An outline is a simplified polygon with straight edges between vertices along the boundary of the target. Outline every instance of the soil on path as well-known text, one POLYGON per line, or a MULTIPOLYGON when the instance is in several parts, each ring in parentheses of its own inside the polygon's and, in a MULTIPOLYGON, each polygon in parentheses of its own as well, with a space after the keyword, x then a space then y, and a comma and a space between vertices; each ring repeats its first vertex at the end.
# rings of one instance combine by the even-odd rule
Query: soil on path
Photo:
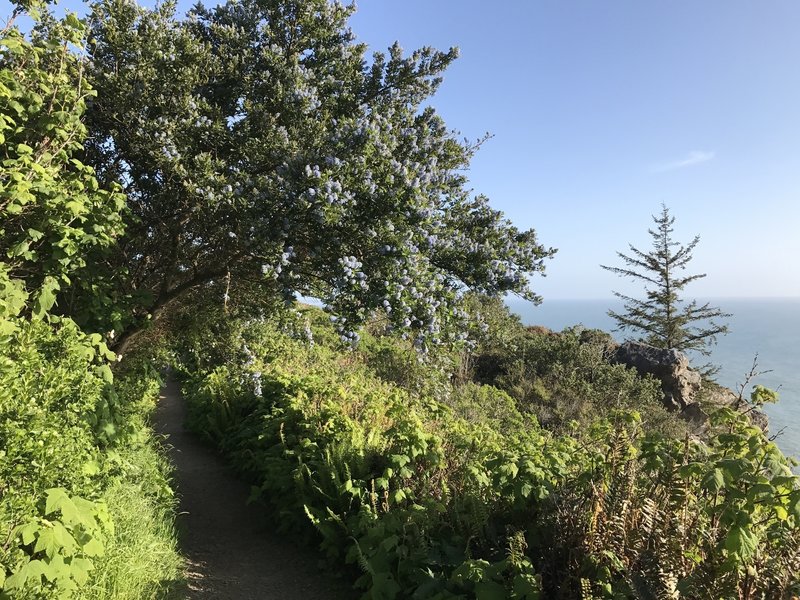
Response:
POLYGON ((168 453, 175 467, 175 480, 180 502, 180 511, 177 521, 181 547, 189 562, 189 583, 188 598, 203 600, 345 600, 357 598, 357 593, 318 568, 319 556, 310 549, 298 547, 293 541, 278 534, 266 522, 263 508, 245 504, 251 490, 229 470, 222 458, 184 429, 186 408, 177 383, 171 378, 163 389, 154 424, 156 431, 167 436, 168 453))

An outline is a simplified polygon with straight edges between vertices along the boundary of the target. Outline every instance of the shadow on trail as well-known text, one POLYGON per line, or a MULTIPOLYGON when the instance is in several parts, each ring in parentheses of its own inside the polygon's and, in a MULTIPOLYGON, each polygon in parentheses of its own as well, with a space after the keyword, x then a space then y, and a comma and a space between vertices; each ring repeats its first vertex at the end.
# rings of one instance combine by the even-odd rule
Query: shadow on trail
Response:
POLYGON ((248 485, 238 479, 225 464, 223 459, 184 428, 186 407, 175 379, 169 379, 162 393, 154 421, 154 429, 165 436, 169 455, 175 467, 175 481, 180 501, 180 513, 177 520, 181 548, 188 561, 188 590, 182 597, 203 600, 347 600, 359 596, 344 583, 318 569, 319 556, 310 549, 298 547, 294 542, 278 534, 267 523, 262 508, 246 504, 250 490, 248 485))

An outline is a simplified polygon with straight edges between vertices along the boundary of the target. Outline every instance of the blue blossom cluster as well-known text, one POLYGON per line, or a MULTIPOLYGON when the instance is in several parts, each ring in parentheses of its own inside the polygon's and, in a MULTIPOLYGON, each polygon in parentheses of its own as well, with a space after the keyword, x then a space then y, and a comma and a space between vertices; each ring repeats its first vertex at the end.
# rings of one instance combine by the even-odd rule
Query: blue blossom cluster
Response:
POLYGON ((305 167, 305 173, 306 177, 316 179, 321 179, 321 170, 319 165, 309 165, 308 163, 305 167))
POLYGON ((177 147, 168 134, 164 131, 160 131, 155 134, 154 137, 157 142, 161 144, 160 150, 164 157, 171 161, 179 159, 181 155, 177 148, 177 147))
MULTIPOLYGON (((255 370, 250 372, 250 384, 253 388, 253 393, 260 399, 262 395, 261 382, 261 371, 255 370)), ((242 354, 244 354, 245 359, 242 365, 244 368, 245 373, 256 363, 256 355, 248 348, 246 343, 242 342, 242 354)), ((245 384, 244 376, 240 381, 240 383, 245 384)))
POLYGON ((261 398, 262 396, 262 381, 261 379, 262 375, 261 371, 255 371, 251 373, 251 380, 253 387, 253 392, 256 397, 261 398))
POLYGON ((312 82, 313 78, 313 72, 305 68, 301 62, 296 65, 297 78, 293 81, 295 87, 291 95, 292 100, 298 104, 303 112, 307 114, 318 110, 322 105, 317 88, 312 82))
POLYGON ((299 311, 293 308, 291 308, 280 315, 280 329, 291 337, 303 341, 310 346, 314 346, 313 334, 309 320, 299 311))
POLYGON ((367 277, 365 273, 361 270, 363 266, 361 262, 354 256, 347 256, 339 259, 339 263, 341 271, 340 285, 347 285, 364 290, 368 289, 367 277))

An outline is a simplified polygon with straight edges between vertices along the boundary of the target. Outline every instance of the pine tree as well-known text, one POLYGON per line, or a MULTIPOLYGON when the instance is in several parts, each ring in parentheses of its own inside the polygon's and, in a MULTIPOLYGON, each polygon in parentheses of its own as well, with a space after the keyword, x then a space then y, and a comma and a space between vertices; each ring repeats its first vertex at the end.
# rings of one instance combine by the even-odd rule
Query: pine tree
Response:
POLYGON ((661 214, 652 216, 656 227, 648 230, 653 240, 653 248, 648 252, 644 252, 630 244, 631 255, 617 253, 627 266, 623 267, 600 266, 609 271, 644 283, 646 299, 637 299, 617 292, 613 293, 624 301, 624 311, 619 313, 611 310, 607 313, 617 321, 617 331, 630 331, 642 333, 641 341, 659 348, 697 351, 706 356, 710 354, 708 346, 716 343, 716 336, 728 333, 728 326, 715 321, 732 316, 707 303, 700 305, 694 300, 687 303, 678 296, 688 284, 707 275, 706 274, 680 275, 692 258, 692 252, 700 240, 698 235, 685 247, 672 239, 674 218, 663 204, 661 214))

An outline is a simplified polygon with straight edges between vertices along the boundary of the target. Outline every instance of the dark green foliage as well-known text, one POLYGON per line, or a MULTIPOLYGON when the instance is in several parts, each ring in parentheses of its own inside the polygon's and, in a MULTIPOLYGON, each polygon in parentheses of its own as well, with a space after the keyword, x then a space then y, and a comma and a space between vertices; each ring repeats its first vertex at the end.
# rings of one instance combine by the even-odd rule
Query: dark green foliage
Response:
POLYGON ((635 410, 643 414, 648 427, 673 434, 680 434, 684 429, 683 424, 665 410, 661 401, 660 384, 654 379, 641 377, 632 369, 608 363, 608 352, 615 344, 609 335, 599 331, 577 327, 557 333, 541 328, 525 328, 516 324, 509 340, 498 343, 490 338, 479 346, 471 360, 477 380, 497 386, 515 399, 520 410, 536 415, 543 427, 557 431, 563 431, 586 425, 599 416, 607 415, 616 410, 635 410))
MULTIPOLYGON (((94 6, 91 78, 101 92, 90 107, 90 155, 104 185, 80 160, 84 106, 89 95, 80 60, 67 49, 81 41, 83 25, 72 15, 62 23, 43 15, 30 42, 9 25, 0 44, 0 211, 0 598, 156 599, 179 574, 170 526, 173 496, 146 422, 161 381, 152 366, 162 338, 172 339, 191 404, 191 425, 229 457, 282 528, 311 537, 369 599, 705 598, 788 598, 800 594, 800 490, 785 458, 745 417, 729 409, 714 410, 707 440, 682 438, 658 401, 658 384, 605 361, 610 339, 598 331, 525 329, 494 297, 511 290, 535 300, 523 273, 540 271, 552 251, 538 245, 533 231, 518 231, 481 197, 470 198, 463 172, 477 146, 459 142, 427 104, 455 53, 423 49, 404 59, 398 45, 368 61, 345 24, 352 9, 320 0, 246 0, 209 9, 197 6, 186 21, 175 21, 171 2, 149 11, 129 2, 106 0, 94 6), (128 355, 112 374, 105 339, 52 312, 58 310, 86 324, 126 329, 115 341, 124 348, 131 332, 147 330, 148 356, 128 355), (331 323, 319 310, 284 306, 299 291, 321 296, 338 316, 331 323), (105 254, 122 232, 122 201, 112 181, 121 179, 131 202, 126 237, 105 254)), ((663 278, 616 270, 657 284, 646 302, 629 300, 629 326, 639 325, 671 347, 698 349, 724 327, 692 328, 695 321, 723 316, 718 310, 692 303, 678 310, 677 291, 700 275, 675 279, 698 240, 672 253, 671 218, 663 210, 654 253, 622 258, 663 278)), ((753 407, 775 399, 769 390, 755 389, 753 407)), ((23 10, 40 3, 15 2, 23 10)))
MULTIPOLYGON (((79 160, 86 129, 82 121, 86 100, 95 94, 83 75, 83 63, 68 47, 82 44, 83 27, 73 14, 62 22, 46 19, 40 23, 33 42, 24 38, 18 29, 11 27, 0 32, 0 208, 0 278, 9 277, 31 297, 27 311, 40 318, 52 309, 59 291, 65 292, 71 284, 74 272, 87 264, 88 257, 95 250, 109 246, 121 232, 124 197, 112 186, 103 190, 95 179, 94 171, 79 160)), ((0 336, 10 328, 0 308, 0 336)), ((6 304, 5 292, 0 288, 0 304, 6 304)))
MULTIPOLYGON (((509 558, 510 547, 518 548, 522 542, 506 539, 505 522, 488 519, 497 500, 492 481, 504 479, 486 462, 513 439, 538 439, 538 429, 523 430, 524 418, 515 409, 511 400, 500 391, 471 392, 459 410, 473 410, 472 423, 462 420, 444 406, 381 381, 359 363, 338 364, 336 353, 318 346, 308 351, 263 326, 245 331, 239 343, 253 351, 253 362, 242 369, 231 365, 193 374, 188 387, 195 426, 210 435, 259 489, 262 499, 271 505, 282 526, 303 529, 311 522, 322 536, 322 547, 330 556, 364 570, 358 585, 376 597, 453 598, 485 588, 518 589, 512 598, 537 598, 538 583, 529 561, 517 552, 509 558), (493 408, 475 403, 505 398, 505 407, 497 403, 497 427, 516 426, 518 435, 505 438, 492 428, 484 412, 493 408), (259 373, 261 397, 254 393, 253 374, 259 373)), ((544 495, 557 472, 542 464, 539 485, 544 495)))
MULTIPOLYGON (((155 468, 144 476, 129 464, 129 454, 152 442, 144 421, 159 387, 159 379, 146 363, 129 364, 112 388, 112 374, 97 346, 97 338, 83 334, 68 319, 55 328, 40 320, 16 320, 14 332, 0 343, 0 538, 0 598, 84 598, 83 590, 95 585, 96 578, 107 576, 105 556, 123 551, 114 535, 114 513, 109 511, 102 497, 108 488, 120 482, 129 485, 136 481, 145 508, 162 506, 167 513, 172 510, 172 501, 164 473, 155 468)), ((177 577, 175 550, 166 539, 165 573, 177 577)), ((138 574, 137 588, 161 589, 160 576, 138 574)), ((124 595, 126 582, 118 579, 107 583, 124 595)), ((149 535, 142 528, 137 535, 149 535)), ((97 590, 88 597, 99 597, 97 590)))
MULTIPOLYGON (((83 26, 73 14, 59 22, 45 12, 34 11, 35 30, 28 40, 11 24, 0 33, 0 344, 0 599, 112 598, 116 600, 150 598, 164 591, 167 578, 178 578, 178 558, 167 521, 173 508, 163 464, 159 467, 144 416, 151 407, 160 381, 150 367, 130 373, 120 368, 115 388, 110 362, 113 358, 99 333, 84 334, 72 320, 54 315, 67 309, 77 273, 99 258, 121 232, 123 197, 111 186, 102 190, 90 168, 78 161, 86 131, 81 119, 87 99, 94 95, 83 74, 83 63, 72 50, 81 45, 83 26), (105 503, 110 490, 137 489, 136 505, 143 519, 156 514, 156 518, 128 526, 124 534, 114 528, 120 513, 129 510, 132 501, 105 503), (159 573, 137 571, 128 547, 139 537, 149 539, 163 551, 152 564, 159 573), (111 562, 128 552, 131 571, 118 570, 111 562), (149 469, 143 473, 131 463, 134 455, 148 457, 137 465, 149 469)), ((107 309, 93 297, 81 309, 99 314, 107 309)), ((20 11, 42 3, 19 3, 20 11)))
POLYGON ((467 421, 478 424, 488 423, 507 436, 513 436, 528 431, 535 431, 539 429, 539 424, 535 417, 527 412, 521 413, 515 400, 504 391, 493 386, 468 382, 454 389, 449 400, 443 401, 452 408, 455 414, 467 421))
POLYGON ((71 502, 80 502, 75 515, 65 513, 60 520, 46 499, 54 494, 63 499, 66 493, 94 496, 99 492, 100 449, 96 445, 95 424, 91 420, 97 409, 105 384, 101 370, 110 378, 108 367, 92 367, 96 351, 74 325, 67 324, 55 333, 41 321, 20 324, 15 333, 0 349, 0 491, 0 530, 7 543, 0 547, 0 588, 9 592, 28 589, 36 597, 52 597, 53 590, 85 582, 92 557, 102 552, 100 524, 103 516, 102 508, 72 497, 71 502), (58 522, 60 546, 44 547, 45 518, 58 522), (54 584, 40 587, 42 574, 49 575, 54 584), (94 545, 86 550, 80 539, 95 540, 94 545), (72 559, 82 565, 80 571, 71 572, 72 559), (63 569, 55 565, 67 560, 63 569))
POLYGON ((451 353, 439 352, 424 361, 420 355, 410 342, 391 336, 374 336, 365 334, 356 355, 382 379, 395 384, 417 395, 445 400, 450 394, 450 381, 455 359, 451 353))
POLYGON ((679 295, 688 284, 705 276, 705 274, 680 275, 692 258, 692 252, 699 241, 698 235, 685 247, 672 239, 674 217, 670 216, 667 206, 662 206, 662 212, 653 218, 657 228, 648 230, 653 240, 653 249, 649 252, 644 252, 630 245, 631 255, 617 253, 627 267, 617 267, 601 266, 605 269, 644 284, 646 300, 641 300, 615 292, 616 296, 625 301, 624 313, 608 312, 617 322, 619 330, 641 334, 643 341, 656 347, 684 351, 695 350, 705 355, 709 354, 708 345, 715 343, 716 336, 727 334, 728 328, 714 320, 731 316, 708 303, 700 304, 693 300, 686 305, 679 295))

